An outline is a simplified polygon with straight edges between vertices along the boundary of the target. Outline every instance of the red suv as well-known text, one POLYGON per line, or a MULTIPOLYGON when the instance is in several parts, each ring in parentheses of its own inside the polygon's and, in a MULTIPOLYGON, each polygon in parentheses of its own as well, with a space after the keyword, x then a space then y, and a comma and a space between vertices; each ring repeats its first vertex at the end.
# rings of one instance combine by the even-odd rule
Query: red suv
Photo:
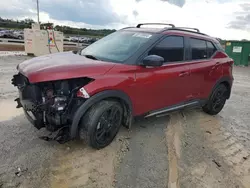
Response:
MULTIPOLYGON (((38 129, 45 127, 56 134, 53 138, 59 142, 64 142, 68 140, 78 138, 85 139, 89 145, 97 149, 102 148, 110 144, 118 132, 121 124, 130 129, 134 117, 141 116, 148 117, 189 107, 202 107, 205 112, 212 115, 219 113, 230 96, 233 79, 232 73, 233 61, 223 50, 218 41, 194 28, 175 27, 171 24, 159 24, 168 26, 162 29, 156 28, 140 27, 147 24, 140 24, 135 27, 124 28, 103 38, 84 49, 77 52, 67 52, 52 54, 34 58, 21 63, 17 67, 19 73, 13 77, 12 84, 18 87, 20 97, 16 99, 18 108, 23 107, 25 114, 30 122, 38 129)), ((48 140, 52 138, 44 137, 48 140)))

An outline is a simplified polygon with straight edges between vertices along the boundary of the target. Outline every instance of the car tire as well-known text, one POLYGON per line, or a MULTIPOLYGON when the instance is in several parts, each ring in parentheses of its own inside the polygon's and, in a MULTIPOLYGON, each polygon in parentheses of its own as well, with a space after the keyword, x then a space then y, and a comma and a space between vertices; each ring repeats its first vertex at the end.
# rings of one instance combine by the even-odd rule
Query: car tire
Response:
POLYGON ((104 148, 105 147, 109 145, 113 140, 117 134, 121 126, 123 114, 123 109, 120 104, 119 102, 113 101, 104 100, 96 104, 89 109, 82 119, 79 128, 79 135, 80 139, 82 139, 87 142, 87 144, 93 148, 98 149, 104 148))
POLYGON ((220 84, 213 90, 212 94, 209 99, 205 106, 203 106, 203 111, 211 115, 215 115, 219 113, 223 108, 227 99, 228 89, 224 84, 220 84))

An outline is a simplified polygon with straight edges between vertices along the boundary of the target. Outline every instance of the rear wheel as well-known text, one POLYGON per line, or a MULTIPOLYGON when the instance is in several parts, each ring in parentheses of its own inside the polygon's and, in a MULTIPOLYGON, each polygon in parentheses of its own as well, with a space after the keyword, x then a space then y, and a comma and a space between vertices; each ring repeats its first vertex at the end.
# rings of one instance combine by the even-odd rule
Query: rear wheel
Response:
POLYGON ((219 84, 214 90, 210 98, 205 106, 203 107, 203 111, 211 115, 215 115, 219 113, 223 108, 225 104, 227 97, 228 91, 227 87, 223 84, 219 84))
POLYGON ((114 101, 102 101, 97 104, 94 105, 84 116, 81 122, 80 127, 79 134, 80 138, 85 140, 88 144, 90 146, 96 149, 100 149, 105 147, 109 145, 113 140, 117 134, 121 126, 122 118, 123 114, 123 110, 121 106, 118 102, 114 101))

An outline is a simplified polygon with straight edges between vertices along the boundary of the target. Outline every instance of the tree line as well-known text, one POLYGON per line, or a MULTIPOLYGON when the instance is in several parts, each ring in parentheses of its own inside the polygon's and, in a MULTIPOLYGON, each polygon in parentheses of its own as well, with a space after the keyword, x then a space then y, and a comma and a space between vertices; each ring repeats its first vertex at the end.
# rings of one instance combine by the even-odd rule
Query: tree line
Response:
MULTIPOLYGON (((107 35, 116 31, 117 30, 105 29, 96 30, 94 29, 81 28, 77 28, 66 26, 55 25, 52 23, 40 23, 41 29, 51 27, 58 31, 62 31, 64 34, 73 35, 82 35, 97 36, 102 37, 107 35)), ((35 21, 31 19, 18 20, 8 19, 4 19, 0 17, 0 28, 15 29, 19 30, 17 29, 31 28, 32 23, 35 23, 35 21)))

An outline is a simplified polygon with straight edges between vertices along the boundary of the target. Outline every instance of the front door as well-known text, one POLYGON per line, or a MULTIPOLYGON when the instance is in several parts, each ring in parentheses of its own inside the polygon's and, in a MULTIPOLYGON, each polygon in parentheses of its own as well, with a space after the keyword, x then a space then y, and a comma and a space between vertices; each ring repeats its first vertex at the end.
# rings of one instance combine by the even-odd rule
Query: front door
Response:
POLYGON ((136 111, 140 114, 150 111, 159 109, 178 104, 186 101, 191 98, 190 88, 190 71, 188 66, 186 65, 184 55, 185 48, 184 47, 184 38, 181 36, 167 36, 149 51, 146 55, 158 55, 164 58, 165 61, 163 66, 159 67, 148 67, 138 66, 138 69, 136 71, 136 80, 134 92, 138 99, 135 104, 136 111))

